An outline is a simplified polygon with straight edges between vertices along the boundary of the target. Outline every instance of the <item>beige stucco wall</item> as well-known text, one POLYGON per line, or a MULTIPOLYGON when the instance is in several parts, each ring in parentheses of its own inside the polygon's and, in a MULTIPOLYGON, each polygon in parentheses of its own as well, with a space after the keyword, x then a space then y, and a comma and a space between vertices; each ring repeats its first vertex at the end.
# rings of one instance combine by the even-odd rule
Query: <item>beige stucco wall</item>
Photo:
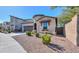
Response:
POLYGON ((43 33, 45 32, 41 30, 43 30, 43 26, 42 28, 40 21, 43 20, 51 20, 50 23, 50 25, 48 27, 48 32, 54 34, 55 34, 55 29, 56 25, 55 18, 54 18, 47 17, 43 18, 36 22, 37 26, 37 32, 39 33, 43 33))
POLYGON ((73 20, 65 25, 65 30, 66 38, 72 42, 73 44, 77 45, 77 19, 78 21, 77 16, 76 14, 72 19, 73 20))

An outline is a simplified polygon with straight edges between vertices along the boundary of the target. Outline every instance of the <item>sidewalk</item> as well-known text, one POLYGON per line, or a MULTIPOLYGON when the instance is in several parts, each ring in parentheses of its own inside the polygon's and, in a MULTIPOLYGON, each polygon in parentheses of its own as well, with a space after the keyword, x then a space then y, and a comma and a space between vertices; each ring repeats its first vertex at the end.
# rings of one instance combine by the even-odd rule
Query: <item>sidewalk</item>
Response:
POLYGON ((20 44, 15 41, 17 40, 15 40, 9 36, 5 34, 1 33, 0 34, 0 53, 25 53, 26 51, 22 48, 20 44))

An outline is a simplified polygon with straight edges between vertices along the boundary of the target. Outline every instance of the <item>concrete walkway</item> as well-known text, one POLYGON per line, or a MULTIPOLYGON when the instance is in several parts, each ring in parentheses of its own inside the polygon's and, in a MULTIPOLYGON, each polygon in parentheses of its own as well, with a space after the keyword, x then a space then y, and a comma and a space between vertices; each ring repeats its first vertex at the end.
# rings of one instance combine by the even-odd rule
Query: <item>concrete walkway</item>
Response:
POLYGON ((1 33, 0 34, 0 53, 25 53, 26 52, 21 46, 19 43, 16 43, 18 42, 11 37, 11 36, 1 33))

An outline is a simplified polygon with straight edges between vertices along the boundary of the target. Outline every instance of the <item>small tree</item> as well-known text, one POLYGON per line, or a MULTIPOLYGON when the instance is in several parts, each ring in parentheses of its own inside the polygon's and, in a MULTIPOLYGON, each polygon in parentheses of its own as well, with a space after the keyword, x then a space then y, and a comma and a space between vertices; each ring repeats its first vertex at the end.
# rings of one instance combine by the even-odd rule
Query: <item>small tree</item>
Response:
MULTIPOLYGON (((60 7, 64 10, 63 11, 58 17, 59 21, 59 24, 63 24, 63 25, 69 22, 70 20, 71 22, 71 18, 76 14, 79 14, 79 6, 67 6, 63 7, 60 7)), ((59 7, 58 6, 53 6, 50 8, 54 9, 59 7)))

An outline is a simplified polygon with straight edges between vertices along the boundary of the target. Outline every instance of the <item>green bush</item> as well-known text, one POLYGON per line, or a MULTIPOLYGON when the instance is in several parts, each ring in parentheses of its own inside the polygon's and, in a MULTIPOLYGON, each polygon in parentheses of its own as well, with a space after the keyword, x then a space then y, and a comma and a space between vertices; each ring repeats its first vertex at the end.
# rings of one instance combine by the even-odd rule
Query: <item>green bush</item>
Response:
POLYGON ((36 33, 36 37, 40 38, 40 34, 38 33, 36 33))
POLYGON ((37 33, 35 31, 31 31, 33 32, 31 33, 35 35, 37 33))
POLYGON ((13 32, 9 29, 5 30, 9 33, 13 32))
POLYGON ((29 31, 25 33, 27 34, 25 35, 32 36, 32 32, 30 31, 29 31))
POLYGON ((51 40, 51 36, 50 36, 47 34, 46 34, 42 36, 42 42, 47 45, 50 44, 51 40))

